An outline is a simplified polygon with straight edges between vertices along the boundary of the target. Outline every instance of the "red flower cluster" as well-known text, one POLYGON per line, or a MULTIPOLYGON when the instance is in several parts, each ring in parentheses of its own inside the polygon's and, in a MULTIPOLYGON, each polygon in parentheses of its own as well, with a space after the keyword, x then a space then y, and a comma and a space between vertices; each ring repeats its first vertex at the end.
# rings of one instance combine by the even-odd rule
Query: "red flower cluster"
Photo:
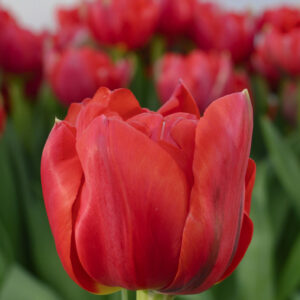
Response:
POLYGON ((48 216, 59 256, 66 270, 73 280, 86 289, 95 293, 110 293, 122 287, 129 289, 153 289, 164 293, 177 294, 199 293, 231 274, 242 258, 251 240, 253 225, 249 216, 251 196, 255 175, 255 164, 249 158, 252 130, 252 106, 246 93, 236 93, 217 100, 210 105, 201 117, 193 98, 184 86, 180 85, 168 101, 156 113, 142 108, 129 90, 121 89, 112 92, 106 88, 100 88, 93 98, 71 105, 65 120, 57 122, 51 132, 42 155, 41 172, 43 192, 48 216))

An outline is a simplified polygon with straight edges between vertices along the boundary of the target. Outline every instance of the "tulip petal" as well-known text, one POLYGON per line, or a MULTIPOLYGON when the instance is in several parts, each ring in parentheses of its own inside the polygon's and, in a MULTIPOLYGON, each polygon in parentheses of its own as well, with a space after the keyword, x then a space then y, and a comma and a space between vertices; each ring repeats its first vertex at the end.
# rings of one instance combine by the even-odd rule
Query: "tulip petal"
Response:
POLYGON ((83 107, 81 103, 72 103, 69 107, 67 114, 66 118, 65 116, 65 121, 69 122, 71 125, 75 126, 76 124, 77 119, 78 115, 83 107))
POLYGON ((72 245, 72 229, 73 225, 72 216, 73 205, 81 188, 83 175, 80 163, 75 150, 75 129, 66 122, 63 121, 56 124, 51 132, 43 152, 41 164, 41 176, 43 191, 47 213, 54 238, 58 254, 64 267, 72 279, 84 288, 92 292, 98 292, 96 282, 87 275, 78 262, 76 251, 72 245))
POLYGON ((174 92, 170 98, 158 111, 158 113, 162 114, 164 116, 178 112, 184 112, 192 114, 199 118, 200 117, 200 113, 198 109, 197 105, 194 99, 189 91, 182 81, 180 81, 174 92))
POLYGON ((244 213, 242 226, 239 243, 238 246, 236 253, 230 265, 225 272, 222 277, 219 281, 221 281, 228 277, 236 268, 244 256, 253 236, 253 223, 249 216, 245 213, 244 213))
POLYGON ((219 280, 224 273, 236 250, 239 238, 244 206, 245 188, 245 179, 251 142, 252 128, 252 109, 249 97, 243 93, 236 93, 217 100, 210 105, 199 122, 196 131, 194 160, 193 164, 194 184, 191 194, 189 213, 186 221, 183 236, 178 270, 173 282, 160 291, 175 294, 198 293, 208 288, 219 280))
POLYGON ((220 281, 221 281, 228 277, 235 269, 238 265, 245 254, 251 241, 253 233, 253 224, 249 216, 250 210, 251 198, 252 192, 254 185, 255 180, 256 168, 255 162, 251 159, 249 159, 248 164, 245 180, 245 188, 246 186, 245 197, 244 212, 241 232, 237 250, 233 259, 229 266, 223 275, 220 281))
POLYGON ((188 185, 184 174, 170 154, 163 149, 146 135, 123 121, 101 116, 93 121, 82 136, 77 141, 77 149, 84 172, 86 181, 82 192, 82 199, 76 220, 75 236, 78 253, 81 262, 91 277, 110 286, 120 286, 130 289, 160 288, 168 283, 175 275, 179 256, 183 226, 186 218, 189 194, 188 185))
POLYGON ((78 131, 81 132, 98 116, 102 114, 111 114, 118 115, 125 120, 133 116, 142 112, 141 108, 138 101, 130 91, 125 89, 118 89, 114 91, 110 91, 108 88, 100 87, 97 92, 93 98, 88 104, 83 107, 78 117, 78 131))
POLYGON ((142 112, 142 110, 140 106, 138 101, 130 90, 126 89, 117 89, 112 92, 111 95, 110 99, 109 108, 111 111, 116 111, 125 120, 126 120, 142 112))

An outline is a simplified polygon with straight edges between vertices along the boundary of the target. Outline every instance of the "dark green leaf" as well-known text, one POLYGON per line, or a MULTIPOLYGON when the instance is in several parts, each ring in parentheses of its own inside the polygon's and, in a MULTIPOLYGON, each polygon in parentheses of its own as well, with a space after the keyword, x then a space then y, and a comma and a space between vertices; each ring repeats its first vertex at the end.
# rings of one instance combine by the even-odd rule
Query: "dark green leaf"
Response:
POLYGON ((272 230, 270 223, 267 205, 267 186, 268 168, 266 163, 257 164, 257 176, 252 198, 251 218, 254 224, 254 233, 252 241, 248 250, 244 258, 236 272, 240 297, 237 299, 250 300, 257 299, 270 300, 274 300, 274 284, 273 273, 274 269, 273 264, 274 246, 272 230))
POLYGON ((10 269, 5 279, 4 283, 0 292, 0 300, 61 300, 63 299, 57 296, 51 289, 28 273, 18 265, 13 265, 10 269))
POLYGON ((286 191, 290 195, 289 199, 292 199, 292 204, 300 217, 300 171, 299 162, 295 154, 292 150, 288 144, 280 135, 276 129, 269 120, 265 118, 261 120, 262 127, 264 134, 267 147, 270 154, 270 158, 275 171, 279 179, 286 191))

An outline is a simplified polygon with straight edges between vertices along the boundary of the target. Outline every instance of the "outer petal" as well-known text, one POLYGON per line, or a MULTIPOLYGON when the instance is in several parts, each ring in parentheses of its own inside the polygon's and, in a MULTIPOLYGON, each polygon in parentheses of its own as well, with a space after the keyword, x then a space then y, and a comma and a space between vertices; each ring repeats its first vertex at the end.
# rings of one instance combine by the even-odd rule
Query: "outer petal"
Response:
POLYGON ((178 112, 184 112, 196 115, 199 119, 200 113, 198 109, 197 105, 194 99, 182 81, 180 81, 174 92, 171 97, 158 111, 160 113, 165 116, 171 114, 178 112))
POLYGON ((56 124, 51 132, 43 152, 41 164, 41 179, 46 208, 50 224, 55 241, 58 254, 65 269, 73 280, 86 289, 93 292, 97 292, 96 282, 89 277, 83 270, 80 264, 76 263, 76 251, 72 245, 72 212, 74 204, 80 189, 83 175, 80 163, 75 150, 75 130, 65 122, 60 122, 56 124))
POLYGON ((83 188, 80 207, 78 213, 75 231, 76 244, 81 262, 91 277, 110 286, 120 286, 131 289, 160 288, 165 285, 173 278, 176 272, 183 227, 186 218, 189 194, 185 176, 177 164, 169 154, 142 132, 121 121, 100 116, 92 122, 77 142, 77 149, 84 171, 86 182, 83 188))
POLYGON ((72 103, 69 107, 67 115, 65 118, 65 121, 68 121, 71 125, 75 126, 76 124, 77 118, 83 106, 82 103, 72 103))
POLYGON ((247 250, 252 238, 253 232, 253 224, 249 216, 251 199, 252 192, 254 185, 255 179, 256 167, 255 162, 251 159, 249 159, 248 166, 246 174, 245 183, 246 189, 245 198, 245 202, 243 220, 242 227, 240 235, 238 247, 235 255, 230 265, 222 276, 221 280, 223 280, 230 275, 235 269, 238 265, 245 254, 246 250, 247 250))
POLYGON ((219 280, 224 273, 235 252, 239 238, 244 205, 245 183, 245 178, 251 141, 252 129, 252 110, 250 101, 244 93, 236 93, 217 100, 210 105, 201 119, 196 130, 194 162, 193 161, 194 185, 191 195, 190 208, 184 231, 178 269, 175 279, 161 291, 176 294, 197 293, 206 289, 219 280))

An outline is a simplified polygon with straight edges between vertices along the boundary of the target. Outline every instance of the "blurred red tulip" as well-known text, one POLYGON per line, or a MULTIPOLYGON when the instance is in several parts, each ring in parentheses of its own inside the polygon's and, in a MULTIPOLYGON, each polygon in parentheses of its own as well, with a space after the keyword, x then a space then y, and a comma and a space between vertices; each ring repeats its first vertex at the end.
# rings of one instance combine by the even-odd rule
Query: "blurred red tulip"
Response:
POLYGON ((203 3, 198 0, 194 10, 194 17, 192 30, 195 40, 199 47, 205 50, 210 50, 212 49, 222 51, 227 51, 231 53, 232 59, 236 62, 240 62, 246 60, 252 52, 253 46, 254 36, 257 30, 257 23, 255 18, 251 14, 247 13, 226 12, 220 9, 216 4, 210 3, 203 3))
MULTIPOLYGON (((197 104, 202 114, 207 106, 214 100, 229 93, 237 91, 241 91, 242 83, 240 78, 239 86, 235 73, 234 75, 232 62, 227 54, 208 53, 197 50, 186 56, 170 53, 165 55, 156 65, 156 84, 158 93, 160 98, 163 103, 167 101, 170 97, 179 80, 182 79, 190 90, 197 103, 197 104)), ((243 87, 247 89, 247 85, 243 87)))
POLYGON ((130 90, 120 89, 112 92, 106 88, 100 88, 93 98, 71 105, 66 119, 55 124, 46 143, 42 156, 41 175, 44 199, 50 224, 59 256, 68 274, 82 287, 95 293, 109 293, 121 287, 129 289, 152 289, 171 294, 185 294, 201 292, 229 275, 236 267, 242 258, 251 240, 253 225, 249 216, 251 193, 255 178, 255 163, 249 158, 252 130, 252 108, 248 96, 243 93, 235 93, 213 102, 201 118, 193 98, 182 84, 176 90, 169 101, 157 113, 141 108, 130 90))
POLYGON ((159 1, 155 0, 97 0, 89 4, 88 11, 88 20, 89 26, 96 39, 98 39, 100 43, 111 45, 120 44, 129 48, 135 48, 143 46, 151 37, 157 25, 160 9, 159 1))
POLYGON ((300 27, 292 29, 290 32, 282 32, 274 28, 269 27, 264 31, 257 41, 256 50, 252 58, 252 63, 256 71, 260 72, 265 76, 276 81, 280 76, 281 73, 283 73, 294 76, 300 75, 300 27))
POLYGON ((90 34, 86 22, 86 7, 83 3, 80 6, 71 8, 59 8, 56 12, 56 16, 58 27, 56 34, 54 36, 54 42, 57 49, 61 50, 66 48, 69 46, 80 46, 87 43, 90 38, 90 34))
POLYGON ((189 28, 191 24, 193 13, 193 8, 195 0, 176 1, 172 0, 162 0, 161 7, 161 11, 159 21, 159 31, 167 35, 167 37, 186 33, 189 28))
POLYGON ((131 76, 131 66, 129 62, 123 60, 114 64, 111 60, 105 53, 86 47, 78 49, 68 49, 60 53, 58 52, 52 52, 47 55, 45 61, 46 75, 56 95, 63 103, 67 105, 73 102, 81 102, 84 98, 92 96, 100 86, 104 85, 110 88, 115 88, 122 87, 127 85, 131 76))
POLYGON ((6 11, 0 9, 0 67, 9 72, 18 73, 33 72, 42 69, 42 59, 43 37, 42 35, 38 35, 20 27, 6 11))
POLYGON ((282 32, 288 32, 292 29, 296 27, 300 27, 300 9, 295 7, 281 6, 283 7, 280 7, 269 9, 263 12, 262 16, 261 16, 259 21, 259 25, 261 28, 265 26, 271 26, 282 32))

